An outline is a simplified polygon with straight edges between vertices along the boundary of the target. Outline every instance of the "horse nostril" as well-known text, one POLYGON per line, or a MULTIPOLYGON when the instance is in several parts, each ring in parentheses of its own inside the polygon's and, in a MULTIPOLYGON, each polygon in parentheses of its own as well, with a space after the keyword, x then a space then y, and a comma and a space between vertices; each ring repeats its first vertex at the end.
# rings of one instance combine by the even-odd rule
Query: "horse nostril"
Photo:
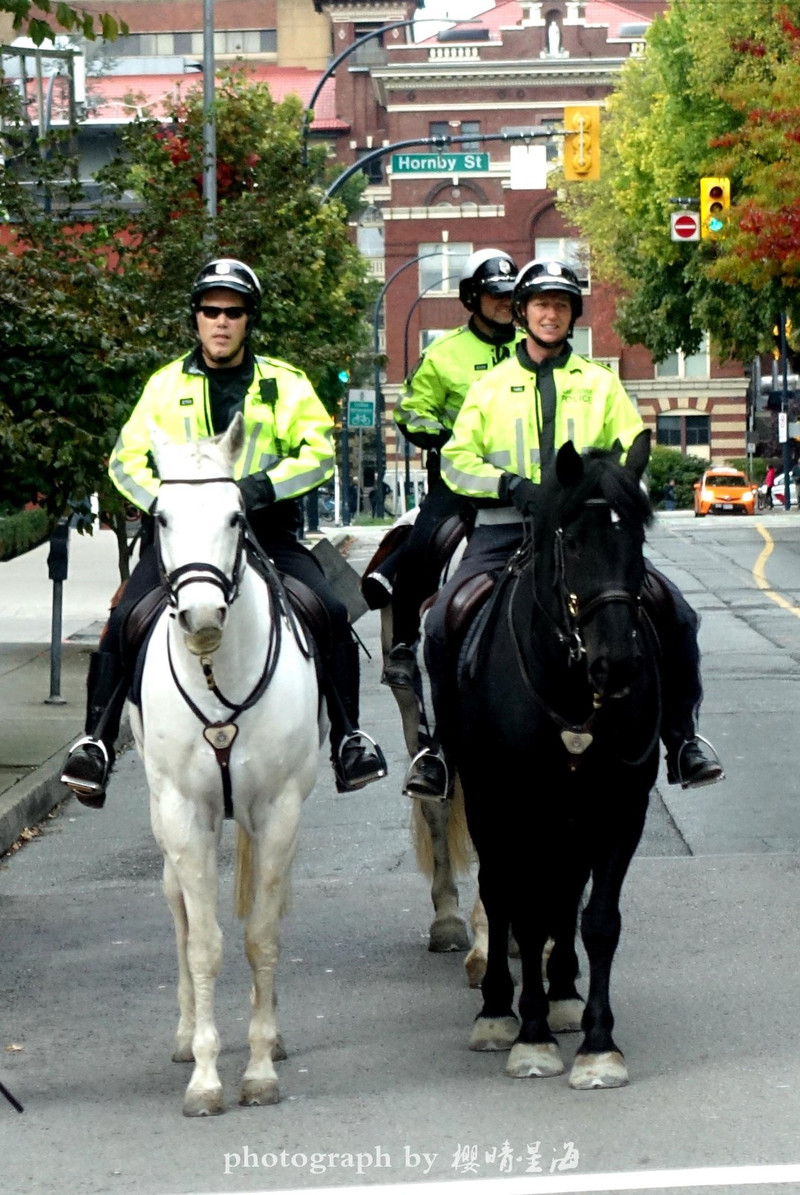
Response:
POLYGON ((178 611, 178 621, 181 628, 184 632, 189 633, 191 629, 189 623, 187 615, 185 611, 178 611))

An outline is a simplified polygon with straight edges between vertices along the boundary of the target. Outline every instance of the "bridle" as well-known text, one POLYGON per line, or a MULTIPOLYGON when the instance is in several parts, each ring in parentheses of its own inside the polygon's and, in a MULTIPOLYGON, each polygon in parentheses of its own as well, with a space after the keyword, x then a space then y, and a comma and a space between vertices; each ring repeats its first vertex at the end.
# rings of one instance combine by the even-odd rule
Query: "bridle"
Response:
MULTIPOLYGON (((586 650, 581 632, 601 608, 614 604, 621 604, 631 609, 638 623, 643 623, 654 634, 641 604, 641 590, 635 594, 617 586, 602 590, 582 605, 567 581, 563 526, 559 525, 554 531, 554 580, 561 617, 561 624, 542 603, 537 593, 533 534, 518 551, 508 567, 514 579, 506 610, 507 625, 519 672, 530 695, 559 729, 562 741, 570 756, 569 767, 575 772, 580 757, 593 742, 595 721, 603 703, 603 696, 595 691, 592 700, 592 712, 580 726, 567 721, 542 697, 535 687, 528 668, 513 616, 515 595, 522 582, 523 573, 529 569, 533 583, 533 601, 539 612, 546 618, 559 644, 567 648, 568 666, 573 666, 585 658, 586 650)), ((636 767, 649 755, 658 739, 660 728, 660 696, 654 732, 646 749, 637 760, 621 762, 636 767)), ((610 503, 604 498, 588 498, 584 507, 610 507, 610 503)))
MULTIPOLYGON (((170 608, 177 609, 179 591, 186 585, 199 581, 215 585, 221 590, 226 606, 230 606, 239 594, 244 556, 246 520, 242 511, 237 517, 238 536, 233 568, 229 576, 216 566, 207 562, 193 562, 182 565, 168 573, 164 565, 160 536, 160 524, 156 506, 155 517, 155 543, 160 577, 170 608)), ((204 479, 197 478, 187 479, 170 478, 161 480, 160 485, 204 485, 218 483, 237 484, 233 478, 220 476, 204 479)))

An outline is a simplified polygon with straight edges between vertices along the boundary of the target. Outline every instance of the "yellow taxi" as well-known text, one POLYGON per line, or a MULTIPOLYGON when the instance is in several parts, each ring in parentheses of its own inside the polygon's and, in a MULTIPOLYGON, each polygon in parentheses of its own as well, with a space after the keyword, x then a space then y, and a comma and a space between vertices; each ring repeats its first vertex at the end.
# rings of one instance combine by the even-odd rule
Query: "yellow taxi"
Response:
POLYGON ((743 472, 733 468, 717 467, 706 471, 699 482, 694 484, 694 509, 695 517, 703 517, 710 513, 731 513, 754 514, 756 509, 756 490, 743 472))

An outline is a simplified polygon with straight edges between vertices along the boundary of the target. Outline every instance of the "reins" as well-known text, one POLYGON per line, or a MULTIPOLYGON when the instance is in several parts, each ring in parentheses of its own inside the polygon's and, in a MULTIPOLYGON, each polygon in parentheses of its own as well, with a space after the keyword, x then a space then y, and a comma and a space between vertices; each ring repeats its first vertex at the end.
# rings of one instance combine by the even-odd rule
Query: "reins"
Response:
MULTIPOLYGON (((210 654, 202 654, 198 657, 207 688, 232 714, 227 720, 213 720, 207 717, 182 685, 175 668, 169 633, 166 637, 167 658, 173 682, 187 706, 203 725, 203 736, 214 752, 221 775, 225 817, 232 816, 232 787, 230 773, 230 753, 238 732, 237 719, 258 702, 267 689, 276 671, 282 644, 282 622, 285 618, 304 658, 311 659, 312 651, 305 643, 284 587, 275 566, 257 542, 243 513, 238 517, 238 540, 233 570, 230 576, 206 561, 184 564, 167 574, 163 562, 158 521, 156 517, 156 550, 161 581, 174 619, 179 591, 194 582, 213 583, 221 589, 227 607, 232 605, 239 593, 245 563, 250 564, 267 588, 270 616, 270 632, 261 674, 253 689, 241 702, 231 702, 217 686, 210 654)), ((221 482, 236 483, 232 478, 214 477, 206 479, 162 479, 161 484, 202 485, 221 482)))

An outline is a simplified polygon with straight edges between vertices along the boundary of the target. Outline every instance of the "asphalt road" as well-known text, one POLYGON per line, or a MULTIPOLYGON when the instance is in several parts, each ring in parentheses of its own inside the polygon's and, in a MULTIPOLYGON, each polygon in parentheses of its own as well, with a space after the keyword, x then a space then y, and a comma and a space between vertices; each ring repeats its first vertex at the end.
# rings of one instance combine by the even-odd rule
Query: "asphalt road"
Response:
MULTIPOLYGON (((470 1053, 465 1044, 481 998, 464 984, 461 956, 428 954, 429 900, 410 848, 408 803, 399 793, 405 756, 392 698, 378 683, 378 659, 363 662, 365 723, 388 751, 390 777, 358 794, 337 797, 327 765, 307 804, 279 970, 280 1017, 290 1057, 278 1067, 284 1100, 273 1108, 239 1109, 235 1094, 245 1060, 249 975, 232 909, 232 827, 224 830, 221 920, 227 946, 217 1001, 227 1112, 212 1120, 188 1121, 179 1113, 188 1068, 169 1062, 177 1016, 172 923, 160 887, 160 855, 151 837, 143 772, 133 752, 120 761, 105 811, 96 814, 68 800, 43 833, 0 866, 0 1077, 26 1107, 22 1116, 0 1100, 0 1190, 5 1195, 167 1195, 421 1183, 433 1195, 440 1183, 501 1192, 536 1192, 552 1173, 565 1189, 620 1190, 623 1176, 653 1190, 657 1171, 679 1169, 685 1190, 708 1191, 713 1167, 759 1167, 754 1186, 747 1171, 716 1175, 715 1190, 800 1191, 800 1051, 797 1044, 797 970, 800 953, 800 795, 794 778, 800 635, 800 517, 776 515, 764 520, 669 518, 651 536, 651 553, 701 611, 706 697, 701 728, 718 748, 729 774, 725 784, 685 794, 660 784, 623 895, 623 932, 612 988, 618 1038, 628 1061, 632 1085, 616 1091, 573 1093, 564 1080, 507 1079, 502 1055, 470 1053)), ((378 617, 368 614, 357 626, 369 651, 378 656, 378 617)), ((357 568, 372 548, 361 541, 351 551, 357 568)), ((462 902, 469 908, 475 884, 466 882, 462 902)))

